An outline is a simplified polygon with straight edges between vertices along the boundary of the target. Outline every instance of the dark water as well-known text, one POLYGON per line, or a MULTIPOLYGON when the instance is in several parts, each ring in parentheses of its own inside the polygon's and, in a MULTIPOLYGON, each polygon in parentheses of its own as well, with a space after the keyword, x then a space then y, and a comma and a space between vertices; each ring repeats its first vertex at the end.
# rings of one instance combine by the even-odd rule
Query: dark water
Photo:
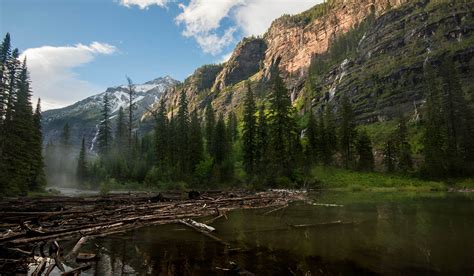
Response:
POLYGON ((218 231, 215 235, 230 244, 230 249, 203 235, 180 225, 168 225, 144 228, 127 233, 93 240, 82 250, 97 252, 101 258, 88 273, 103 275, 147 274, 156 275, 227 275, 233 272, 221 270, 231 268, 234 261, 234 272, 250 272, 259 275, 363 275, 379 274, 400 275, 431 275, 435 274, 474 275, 474 195, 431 193, 427 194, 405 193, 331 193, 310 195, 314 202, 340 204, 344 207, 330 207, 316 206, 301 202, 271 214, 263 215, 267 210, 239 210, 228 214, 228 220, 221 219, 212 224, 218 231), (343 224, 317 225, 340 220, 343 224), (292 225, 313 224, 308 227, 292 227, 292 225))

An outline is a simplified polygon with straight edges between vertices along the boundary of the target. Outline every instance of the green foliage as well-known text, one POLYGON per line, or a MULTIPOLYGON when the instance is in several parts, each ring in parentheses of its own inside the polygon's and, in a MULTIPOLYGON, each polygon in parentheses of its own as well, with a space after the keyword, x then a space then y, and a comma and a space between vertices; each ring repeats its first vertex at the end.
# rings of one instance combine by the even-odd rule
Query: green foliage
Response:
POLYGON ((44 187, 46 183, 43 168, 41 128, 41 113, 39 101, 34 114, 31 102, 31 91, 29 75, 27 68, 26 61, 20 62, 18 49, 11 50, 10 34, 7 34, 0 46, 0 137, 0 194, 5 195, 25 195, 30 191, 41 191, 44 187))
POLYGON ((351 104, 346 96, 344 96, 341 103, 339 116, 341 121, 338 132, 339 140, 339 144, 341 151, 341 155, 345 169, 354 168, 355 157, 354 150, 356 136, 354 111, 351 104))
POLYGON ((251 91, 250 83, 247 83, 247 92, 244 104, 243 131, 242 129, 243 151, 243 160, 244 168, 247 174, 249 179, 253 178, 255 170, 256 156, 256 118, 255 120, 256 107, 252 90, 251 91))
POLYGON ((358 134, 356 144, 356 151, 358 155, 357 169, 361 171, 372 171, 374 168, 374 158, 372 146, 370 139, 368 135, 365 131, 359 131, 358 134))
POLYGON ((99 125, 98 135, 97 139, 98 151, 101 157, 106 157, 109 152, 112 142, 112 133, 110 119, 110 102, 106 93, 103 98, 102 120, 99 125))

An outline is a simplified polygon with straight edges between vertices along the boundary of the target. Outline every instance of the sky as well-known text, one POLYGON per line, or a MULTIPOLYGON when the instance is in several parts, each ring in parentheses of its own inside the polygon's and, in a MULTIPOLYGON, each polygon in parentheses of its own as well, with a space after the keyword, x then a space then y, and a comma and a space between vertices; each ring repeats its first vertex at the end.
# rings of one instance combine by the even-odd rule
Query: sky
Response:
POLYGON ((34 101, 41 96, 43 110, 63 107, 92 95, 102 92, 107 88, 125 83, 126 75, 136 83, 141 83, 166 75, 182 81, 201 65, 223 62, 229 58, 236 44, 244 37, 252 35, 263 35, 273 20, 284 14, 295 14, 308 9, 322 0, 0 0, 0 33, 3 38, 6 33, 10 33, 13 47, 19 48, 22 54, 21 58, 26 58, 31 77, 34 101))

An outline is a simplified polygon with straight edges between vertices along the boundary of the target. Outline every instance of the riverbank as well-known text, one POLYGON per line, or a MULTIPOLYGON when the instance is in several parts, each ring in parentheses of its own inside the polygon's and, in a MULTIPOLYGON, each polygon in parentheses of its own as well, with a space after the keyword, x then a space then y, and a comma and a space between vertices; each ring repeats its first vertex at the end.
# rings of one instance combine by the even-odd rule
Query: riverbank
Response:
POLYGON ((354 191, 418 191, 422 192, 429 191, 447 191, 474 192, 474 179, 453 179, 441 181, 427 180, 421 179, 410 175, 392 174, 377 172, 362 172, 346 170, 341 168, 317 166, 312 170, 312 174, 321 189, 327 190, 354 191))

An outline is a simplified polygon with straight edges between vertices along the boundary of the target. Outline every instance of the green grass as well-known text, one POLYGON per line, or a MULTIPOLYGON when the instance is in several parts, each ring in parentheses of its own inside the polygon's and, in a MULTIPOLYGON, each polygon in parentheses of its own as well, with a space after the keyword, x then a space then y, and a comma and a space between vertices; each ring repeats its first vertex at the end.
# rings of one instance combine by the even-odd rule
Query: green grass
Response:
POLYGON ((437 181, 428 181, 408 176, 391 174, 387 174, 376 172, 357 172, 331 167, 326 167, 318 166, 313 169, 312 173, 324 189, 358 191, 364 191, 368 190, 373 191, 419 191, 442 190, 446 190, 447 186, 445 183, 437 181))

